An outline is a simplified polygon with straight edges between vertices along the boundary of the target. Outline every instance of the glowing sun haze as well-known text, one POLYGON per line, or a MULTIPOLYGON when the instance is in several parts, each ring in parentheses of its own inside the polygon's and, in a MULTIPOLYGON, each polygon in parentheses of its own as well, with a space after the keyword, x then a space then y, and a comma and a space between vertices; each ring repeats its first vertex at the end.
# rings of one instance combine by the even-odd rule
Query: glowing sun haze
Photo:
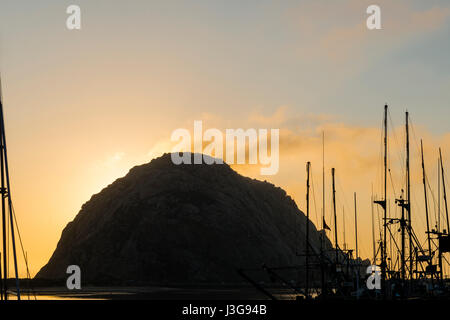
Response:
MULTIPOLYGON (((376 1, 382 11, 382 29, 370 31, 365 28, 366 9, 373 1, 282 1, 252 0, 243 2, 217 1, 145 1, 81 0, 82 30, 68 31, 65 26, 67 1, 46 1, 2 0, 0 6, 0 59, 13 199, 33 276, 48 260, 66 224, 74 218, 84 202, 133 167, 171 150, 170 134, 177 128, 192 129, 194 120, 202 120, 205 128, 280 128, 280 168, 276 176, 260 176, 258 166, 238 165, 232 166, 240 173, 271 182, 285 189, 296 201, 300 209, 305 209, 306 161, 312 161, 315 202, 310 217, 317 226, 321 208, 322 132, 325 131, 327 221, 330 226, 330 169, 335 166, 338 182, 338 214, 342 217, 343 205, 349 222, 346 226, 347 244, 353 248, 353 192, 357 191, 360 217, 360 254, 365 258, 372 255, 370 203, 372 183, 376 194, 381 195, 381 128, 383 105, 388 102, 395 131, 390 140, 391 164, 394 186, 389 185, 391 203, 399 193, 404 181, 402 172, 403 112, 408 109, 413 120, 414 134, 412 149, 413 190, 416 200, 412 212, 417 234, 423 239, 423 199, 417 141, 424 139, 430 185, 437 189, 437 147, 442 146, 446 168, 450 169, 450 136, 448 127, 450 92, 450 4, 446 1, 376 1)), ((21 274, 25 275, 21 259, 21 274)))

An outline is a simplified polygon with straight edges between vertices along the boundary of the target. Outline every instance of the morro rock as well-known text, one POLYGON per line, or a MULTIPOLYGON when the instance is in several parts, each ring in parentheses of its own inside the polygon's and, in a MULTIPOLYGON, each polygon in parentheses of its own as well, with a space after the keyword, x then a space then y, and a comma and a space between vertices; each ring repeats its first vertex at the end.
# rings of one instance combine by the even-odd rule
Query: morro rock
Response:
MULTIPOLYGON (((98 283, 226 283, 243 282, 236 270, 243 268, 261 268, 262 263, 272 267, 297 265, 304 260, 299 253, 303 253, 305 246, 305 228, 306 218, 285 191, 269 183, 247 178, 235 172, 227 164, 173 165, 169 153, 148 163, 132 168, 126 176, 118 179, 84 204, 75 219, 66 226, 55 250, 49 261, 36 275, 36 279, 65 279, 67 266, 78 265, 81 269, 83 282, 98 283)), ((310 222, 311 246, 318 251, 320 247, 319 233, 310 222)))

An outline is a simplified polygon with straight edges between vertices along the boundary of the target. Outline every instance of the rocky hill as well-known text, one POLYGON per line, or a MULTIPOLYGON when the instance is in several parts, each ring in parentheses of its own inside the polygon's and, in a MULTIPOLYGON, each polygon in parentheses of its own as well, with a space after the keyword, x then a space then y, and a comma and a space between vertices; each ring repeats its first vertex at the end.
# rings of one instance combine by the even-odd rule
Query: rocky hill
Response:
MULTIPOLYGON (((83 282, 100 283, 151 283, 165 284, 176 283, 227 283, 243 281, 237 273, 238 268, 260 268, 263 263, 269 266, 288 266, 301 264, 303 258, 297 254, 305 251, 305 216, 285 191, 271 184, 241 176, 225 164, 173 165, 169 153, 148 163, 132 168, 126 176, 118 179, 84 204, 75 219, 66 226, 51 259, 36 275, 37 279, 66 279, 66 266, 74 264, 80 266, 83 282)), ((319 233, 311 222, 311 246, 318 251, 320 246, 319 233)))

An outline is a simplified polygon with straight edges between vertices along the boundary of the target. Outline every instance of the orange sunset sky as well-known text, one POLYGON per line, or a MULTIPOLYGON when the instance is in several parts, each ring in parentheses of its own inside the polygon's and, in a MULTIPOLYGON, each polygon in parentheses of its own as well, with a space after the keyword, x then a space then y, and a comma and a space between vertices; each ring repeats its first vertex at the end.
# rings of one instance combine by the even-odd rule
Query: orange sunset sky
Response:
MULTIPOLYGON (((66 224, 73 220, 83 203, 134 166, 145 163, 172 149, 171 132, 179 127, 193 131, 193 120, 202 120, 204 128, 280 128, 280 169, 275 176, 260 176, 258 166, 232 166, 241 174, 272 182, 286 190, 295 200, 300 209, 305 210, 306 161, 312 162, 315 201, 312 205, 311 219, 319 228, 322 196, 322 132, 325 132, 326 198, 326 221, 331 226, 331 167, 336 167, 338 222, 342 221, 343 207, 347 218, 346 243, 354 248, 353 217, 353 191, 358 193, 360 255, 364 258, 372 257, 371 190, 381 197, 382 179, 382 120, 384 103, 390 106, 390 165, 393 183, 388 184, 392 215, 399 214, 393 203, 404 186, 404 110, 409 109, 412 121, 411 146, 413 206, 413 225, 420 239, 424 240, 425 215, 418 144, 423 137, 429 184, 434 191, 430 201, 431 223, 437 222, 437 170, 438 148, 442 146, 445 170, 450 170, 449 102, 450 98, 450 4, 445 0, 376 1, 381 8, 382 30, 366 29, 366 7, 374 2, 362 0, 322 1, 175 1, 111 1, 2 0, 0 4, 0 66, 13 199, 32 276, 48 261, 66 224), (70 31, 66 27, 66 7, 76 2, 81 8, 82 29, 70 31)), ((23 261, 20 257, 20 273, 25 276, 23 261)), ((441 200, 441 220, 445 217, 441 200)))

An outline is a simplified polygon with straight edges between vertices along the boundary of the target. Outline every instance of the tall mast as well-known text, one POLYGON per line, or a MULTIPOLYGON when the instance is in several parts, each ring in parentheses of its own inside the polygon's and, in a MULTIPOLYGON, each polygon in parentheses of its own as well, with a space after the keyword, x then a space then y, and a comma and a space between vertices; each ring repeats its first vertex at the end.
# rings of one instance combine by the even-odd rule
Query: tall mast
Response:
POLYGON ((449 218, 448 213, 447 198, 446 193, 445 176, 445 172, 444 172, 442 156, 441 148, 439 148, 440 160, 441 168, 441 172, 443 188, 443 194, 445 207, 446 213, 447 230, 447 234, 450 234, 449 218))
POLYGON ((2 275, 1 264, 1 251, 0 254, 0 279, 2 280, 0 284, 0 297, 3 302, 4 297, 3 288, 4 290, 3 281, 2 275))
POLYGON ((409 114, 406 110, 406 123, 405 127, 406 131, 406 159, 407 181, 407 214, 409 238, 409 249, 410 275, 410 279, 413 280, 413 249, 412 234, 411 211, 411 194, 410 171, 410 154, 409 131, 409 114))
POLYGON ((437 182, 438 194, 437 198, 438 200, 438 206, 437 210, 438 214, 437 223, 437 230, 435 230, 439 233, 441 229, 441 193, 440 188, 441 190, 440 183, 441 179, 440 174, 441 176, 440 169, 440 163, 438 158, 437 165, 437 173, 438 178, 437 182))
POLYGON ((357 220, 357 199, 356 192, 354 192, 354 205, 355 223, 355 258, 358 262, 358 237, 357 220))
POLYGON ((381 261, 381 274, 382 286, 385 287, 386 273, 386 256, 387 234, 387 178, 388 164, 387 160, 388 152, 388 129, 387 124, 388 108, 387 103, 384 107, 384 189, 384 198, 381 200, 377 200, 373 203, 379 204, 383 209, 384 214, 383 217, 383 238, 380 243, 381 261))
POLYGON ((346 250, 347 248, 346 240, 345 227, 345 208, 343 205, 343 250, 346 250))
POLYGON ((324 254, 324 249, 325 227, 325 149, 324 130, 322 133, 322 175, 322 228, 322 232, 320 236, 321 259, 321 264, 320 262, 321 270, 321 285, 322 287, 321 294, 324 295, 326 294, 325 281, 325 273, 323 259, 324 259, 323 252, 324 254))
POLYGON ((405 245, 406 247, 405 240, 405 227, 406 229, 405 211, 406 207, 405 202, 403 195, 404 194, 404 190, 402 188, 401 192, 402 190, 401 196, 399 201, 401 208, 401 218, 400 222, 401 232, 401 277, 402 281, 404 281, 406 277, 406 263, 405 256, 406 258, 405 245))
POLYGON ((11 236, 11 243, 13 251, 13 256, 15 275, 17 294, 18 301, 20 298, 20 293, 17 260, 15 241, 15 237, 14 218, 12 209, 12 205, 9 173, 7 153, 5 130, 3 109, 1 89, 1 78, 0 81, 0 163, 1 187, 0 192, 2 196, 2 220, 3 226, 2 230, 3 234, 3 281, 4 299, 7 300, 7 284, 8 274, 7 270, 8 262, 6 252, 7 252, 6 245, 7 234, 6 219, 7 214, 9 214, 9 221, 11 236), (5 201, 7 201, 8 206, 8 210, 6 210, 6 205, 5 201))
POLYGON ((305 289, 306 293, 306 297, 308 297, 309 293, 309 222, 310 196, 309 191, 310 193, 310 166, 311 166, 310 162, 307 162, 306 168, 307 172, 307 193, 306 197, 307 207, 306 231, 306 287, 305 289))
POLYGON ((335 249, 336 259, 335 261, 337 265, 338 263, 338 245, 337 226, 337 222, 336 205, 336 201, 335 196, 336 192, 335 187, 335 168, 332 168, 332 185, 333 201, 334 221, 335 245, 335 249))
MULTIPOLYGON (((2 254, 3 262, 3 291, 5 294, 5 300, 8 300, 7 291, 8 290, 7 283, 8 276, 7 269, 8 264, 7 261, 7 235, 6 212, 6 206, 4 194, 6 190, 5 185, 4 165, 3 167, 4 160, 3 147, 2 139, 0 137, 0 161, 1 187, 0 192, 2 195, 1 199, 2 213, 2 241, 3 247, 2 245, 3 250, 2 254)), ((1 92, 0 94, 0 113, 2 113, 3 108, 1 92)), ((0 122, 0 136, 3 136, 3 129, 0 122)))
MULTIPOLYGON (((322 230, 326 230, 324 229, 325 215, 325 149, 324 147, 325 143, 324 136, 324 132, 322 132, 322 178, 322 230)), ((321 245, 322 247, 323 245, 323 240, 322 238, 321 245)))
POLYGON ((424 159, 423 145, 423 141, 421 139, 421 153, 422 167, 423 183, 424 189, 425 207, 426 217, 427 233, 427 237, 429 253, 429 262, 430 269, 431 271, 432 258, 431 260, 432 254, 431 242, 430 233, 429 223, 428 204, 427 194, 426 181, 426 177, 424 159))
POLYGON ((372 184, 371 206, 372 224, 372 240, 373 258, 373 264, 376 264, 376 247, 375 235, 375 231, 374 212, 374 201, 373 190, 373 186, 372 184))
POLYGON ((383 198, 384 205, 383 209, 384 209, 383 232, 383 236, 382 259, 382 276, 383 286, 385 285, 384 282, 386 278, 386 258, 387 236, 387 164, 388 142, 388 129, 387 125, 388 107, 386 103, 384 111, 384 200, 383 198))
POLYGON ((359 284, 360 272, 359 263, 358 244, 358 238, 357 219, 357 207, 356 192, 354 192, 354 196, 355 222, 355 258, 357 267, 356 278, 356 286, 357 291, 356 296, 358 300, 359 298, 359 284))

